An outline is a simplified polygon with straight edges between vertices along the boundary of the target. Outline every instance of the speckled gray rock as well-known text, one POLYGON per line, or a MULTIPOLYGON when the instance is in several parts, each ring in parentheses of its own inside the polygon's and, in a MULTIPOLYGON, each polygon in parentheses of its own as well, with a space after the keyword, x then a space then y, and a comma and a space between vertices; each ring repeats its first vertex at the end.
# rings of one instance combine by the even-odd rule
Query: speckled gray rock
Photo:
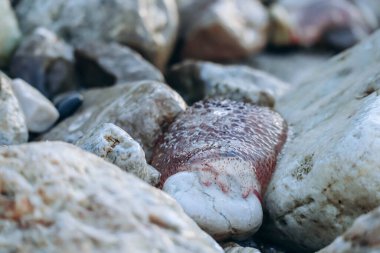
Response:
POLYGON ((188 61, 173 66, 167 75, 169 84, 175 89, 179 91, 181 95, 185 98, 187 102, 192 103, 207 98, 212 98, 219 97, 266 106, 273 106, 275 101, 285 94, 289 90, 289 85, 262 71, 256 70, 246 66, 236 65, 225 66, 209 62, 195 61, 188 61))
POLYGON ((156 185, 159 181, 160 177, 160 173, 146 162, 145 158, 145 154, 140 145, 130 137, 130 135, 120 128, 113 124, 109 123, 105 123, 100 125, 91 131, 90 131, 77 141, 75 145, 76 145, 85 150, 95 154, 116 165, 123 170, 131 173, 152 185, 156 185))
POLYGON ((14 14, 9 0, 0 0, 0 66, 4 66, 8 61, 10 56, 18 44, 21 37, 21 32, 20 32, 16 18, 14 14))
POLYGON ((12 82, 12 88, 17 99, 24 114, 26 122, 27 127, 30 132, 41 133, 47 130, 56 122, 59 117, 59 113, 52 103, 46 98, 37 90, 21 79, 14 79, 12 82))
POLYGON ((180 37, 183 42, 183 48, 182 53, 184 57, 207 60, 220 60, 233 59, 246 56, 252 53, 257 52, 265 46, 267 38, 266 33, 268 25, 268 16, 266 10, 258 0, 238 0, 234 1, 226 0, 195 0, 191 1, 183 0, 177 0, 180 16, 180 37))
POLYGON ((337 238, 332 244, 317 253, 376 253, 380 252, 380 208, 378 208, 365 215, 363 215, 356 219, 352 226, 342 235, 337 238))
POLYGON ((156 140, 167 126, 171 123, 175 116, 186 108, 186 104, 178 94, 165 84, 153 81, 136 82, 128 83, 107 88, 90 90, 83 93, 84 97, 84 103, 76 113, 59 124, 43 137, 46 140, 63 140, 71 143, 75 142, 86 133, 102 123, 113 123, 127 132, 142 146, 148 160, 150 159, 151 153, 156 140))
POLYGON ((16 8, 16 12, 20 21, 20 26, 24 32, 28 33, 38 26, 44 26, 51 29, 64 38, 74 43, 80 42, 103 41, 113 41, 130 46, 138 51, 158 67, 163 68, 171 52, 176 37, 178 25, 178 15, 175 0, 130 0, 126 1, 112 0, 105 1, 101 0, 35 0, 33 1, 23 1, 18 4, 16 8))
POLYGON ((132 175, 125 173, 115 166, 70 144, 58 142, 43 142, 0 148, 0 180, 1 184, 0 207, 1 214, 0 225, 1 236, 0 245, 1 253, 22 252, 48 252, 65 253, 69 252, 98 253, 107 252, 111 253, 130 252, 142 253, 155 252, 182 253, 223 253, 222 249, 189 218, 185 214, 174 200, 162 192, 150 186, 132 175))
POLYGON ((243 247, 235 243, 229 243, 223 246, 225 253, 261 253, 261 251, 257 249, 250 247, 243 247))
POLYGON ((140 56, 140 55, 129 48, 116 43, 108 43, 92 42, 90 43, 86 43, 76 48, 75 55, 78 71, 81 77, 81 84, 87 87, 102 86, 109 86, 116 83, 120 83, 143 80, 148 80, 165 81, 160 71, 140 56))
POLYGON ((72 47, 59 38, 52 32, 44 28, 37 28, 32 34, 24 39, 15 53, 10 65, 10 72, 12 76, 20 78, 26 81, 41 92, 44 95, 49 98, 62 92, 73 89, 75 88, 74 77, 74 60, 72 47))
POLYGON ((16 97, 15 96, 12 89, 12 81, 0 71, 0 145, 7 145, 23 143, 28 140, 28 132, 24 116, 16 97))
POLYGON ((317 250, 327 245, 346 230, 358 216, 380 205, 380 157, 378 153, 380 146, 380 98, 379 94, 380 84, 380 32, 377 32, 366 41, 355 47, 333 58, 304 79, 295 91, 285 96, 277 105, 277 109, 289 123, 291 133, 278 161, 276 170, 264 199, 264 205, 269 213, 272 221, 272 230, 271 235, 276 234, 276 239, 283 239, 292 247, 296 246, 307 251, 317 250))

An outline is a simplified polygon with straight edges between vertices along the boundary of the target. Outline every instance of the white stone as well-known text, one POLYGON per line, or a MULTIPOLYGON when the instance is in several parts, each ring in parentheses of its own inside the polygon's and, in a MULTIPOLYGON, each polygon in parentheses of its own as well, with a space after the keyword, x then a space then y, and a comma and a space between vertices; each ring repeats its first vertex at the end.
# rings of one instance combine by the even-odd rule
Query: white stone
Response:
POLYGON ((224 249, 225 253, 261 253, 261 251, 257 249, 250 247, 243 247, 235 243, 228 243, 228 244, 224 246, 224 249))
POLYGON ((159 181, 160 177, 160 173, 146 162, 145 158, 145 154, 140 145, 126 132, 112 123, 104 123, 87 133, 74 144, 85 150, 95 154, 100 157, 104 158, 105 160, 114 164, 125 171, 131 173, 152 185, 156 185, 159 181))
POLYGON ((56 122, 59 117, 59 113, 52 103, 37 90, 21 79, 14 79, 12 83, 12 88, 17 99, 25 116, 27 127, 30 132, 41 133, 47 130, 56 122))

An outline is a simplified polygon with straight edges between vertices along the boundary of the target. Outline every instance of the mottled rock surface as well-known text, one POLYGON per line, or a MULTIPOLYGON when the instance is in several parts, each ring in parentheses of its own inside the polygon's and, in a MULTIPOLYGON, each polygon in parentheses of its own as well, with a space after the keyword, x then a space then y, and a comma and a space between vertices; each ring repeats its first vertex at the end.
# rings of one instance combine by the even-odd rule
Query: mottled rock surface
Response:
POLYGON ((140 145, 130 137, 130 135, 120 128, 113 124, 109 123, 103 123, 87 133, 74 144, 79 147, 100 157, 116 165, 124 171, 131 173, 152 185, 156 185, 159 181, 160 177, 160 173, 146 162, 145 158, 145 154, 140 145))
POLYGON ((61 253, 72 252, 95 253, 107 252, 112 253, 129 252, 144 253, 153 252, 186 253, 194 252, 221 253, 222 249, 191 220, 184 213, 175 201, 160 191, 129 174, 125 173, 115 166, 70 144, 58 142, 44 142, 0 148, 0 209, 1 213, 0 226, 1 237, 0 242, 1 252, 54 252, 61 253))
POLYGON ((24 114, 27 127, 30 132, 41 133, 49 129, 59 118, 59 114, 57 110, 51 102, 46 98, 37 90, 21 79, 14 79, 12 82, 12 88, 17 99, 24 114))
POLYGON ((261 251, 257 249, 250 247, 243 247, 235 243, 229 243, 223 246, 225 253, 261 253, 261 251))
POLYGON ((75 53, 76 62, 78 71, 81 78, 81 84, 87 87, 106 86, 110 86, 116 83, 132 82, 133 81, 146 80, 165 81, 160 71, 140 56, 140 55, 129 48, 116 43, 107 43, 92 42, 90 43, 86 43, 76 48, 75 53))
POLYGON ((185 110, 186 105, 182 98, 167 85, 153 81, 136 82, 128 83, 107 88, 90 90, 83 93, 84 97, 84 103, 75 114, 62 122, 44 136, 44 140, 63 140, 71 143, 75 142, 86 133, 102 123, 113 123, 127 132, 135 140, 142 146, 148 160, 150 159, 153 147, 157 139, 163 131, 173 120, 176 115, 185 110))
POLYGON ((16 97, 15 96, 12 89, 12 81, 0 71, 0 145, 7 145, 23 143, 28 140, 28 132, 24 116, 16 97))
POLYGON ((291 248, 296 246, 308 251, 317 250, 327 245, 346 230, 358 216, 380 205, 380 158, 377 152, 380 148, 380 98, 379 94, 380 82, 380 32, 377 32, 366 41, 355 47, 335 57, 305 78, 294 92, 287 95, 276 105, 277 109, 287 121, 290 127, 290 135, 277 164, 277 168, 265 196, 264 202, 273 223, 267 226, 271 235, 277 234, 277 239, 283 238, 291 248))
POLYGON ((264 106, 274 106, 276 100, 285 94, 289 90, 289 85, 262 71, 256 70, 246 66, 236 65, 225 66, 209 62, 197 61, 185 61, 184 63, 178 64, 173 66, 167 75, 168 83, 182 95, 189 104, 207 98, 222 98, 251 103, 264 106))
POLYGON ((33 1, 23 1, 18 4, 16 8, 16 12, 20 21, 20 26, 25 33, 29 33, 35 28, 39 26, 43 26, 51 29, 61 36, 75 44, 79 42, 104 41, 108 42, 112 41, 127 45, 135 49, 157 66, 163 68, 171 52, 176 35, 178 26, 178 17, 175 0, 130 0, 126 1, 112 0, 105 1, 101 0, 35 0, 33 1))
POLYGON ((23 79, 41 92, 46 97, 51 98, 60 93, 75 88, 74 77, 74 60, 72 47, 62 40, 57 37, 54 33, 44 28, 38 28, 23 40, 14 55, 10 65, 10 72, 12 76, 23 79))

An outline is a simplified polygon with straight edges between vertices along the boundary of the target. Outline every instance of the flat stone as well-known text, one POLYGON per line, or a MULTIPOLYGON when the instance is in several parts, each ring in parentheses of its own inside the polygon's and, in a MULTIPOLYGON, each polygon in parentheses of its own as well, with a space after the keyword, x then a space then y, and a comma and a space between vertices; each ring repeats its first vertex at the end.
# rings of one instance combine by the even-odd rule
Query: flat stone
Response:
POLYGON ((0 221, 1 233, 0 247, 2 252, 49 252, 64 253, 71 252, 94 253, 109 253, 132 252, 140 253, 157 252, 180 253, 223 253, 222 249, 188 217, 174 200, 161 191, 150 186, 134 176, 124 172, 117 167, 92 154, 84 151, 70 144, 58 142, 38 142, 29 144, 0 148, 0 180, 1 184, 0 207, 1 217, 0 221))
POLYGON ((131 173, 150 184, 155 186, 159 181, 160 177, 160 173, 146 162, 144 152, 140 145, 127 133, 123 130, 115 125, 110 123, 104 123, 87 133, 75 143, 75 145, 104 159, 109 162, 113 163, 124 171, 131 173))
POLYGON ((380 158, 377 152, 380 148, 380 98, 379 94, 380 82, 380 32, 377 32, 367 40, 355 47, 335 57, 306 77, 294 91, 284 96, 275 107, 288 122, 291 133, 278 161, 276 170, 264 199, 264 203, 271 219, 266 228, 270 235, 277 235, 273 239, 285 241, 294 252, 297 246, 300 250, 311 251, 318 250, 327 245, 348 228, 358 216, 371 210, 380 205, 380 158))
POLYGON ((17 99, 24 114, 26 122, 27 127, 30 132, 41 133, 47 130, 56 122, 59 117, 59 113, 52 103, 46 98, 37 90, 21 79, 14 79, 12 83, 12 88, 17 99))
POLYGON ((28 138, 28 132, 26 124, 24 115, 20 107, 20 105, 12 89, 12 81, 4 74, 0 70, 0 145, 5 145, 18 144, 22 143, 27 142, 28 138))

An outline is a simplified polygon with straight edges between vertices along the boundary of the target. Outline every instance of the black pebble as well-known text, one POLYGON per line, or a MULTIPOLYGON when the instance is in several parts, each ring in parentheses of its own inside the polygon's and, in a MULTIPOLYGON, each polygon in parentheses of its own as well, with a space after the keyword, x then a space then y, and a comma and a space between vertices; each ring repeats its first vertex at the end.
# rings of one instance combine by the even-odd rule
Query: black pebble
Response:
POLYGON ((75 113, 78 108, 82 105, 83 101, 83 96, 78 92, 68 92, 70 93, 65 93, 60 95, 54 99, 54 103, 60 115, 59 121, 60 121, 70 116, 75 113))

